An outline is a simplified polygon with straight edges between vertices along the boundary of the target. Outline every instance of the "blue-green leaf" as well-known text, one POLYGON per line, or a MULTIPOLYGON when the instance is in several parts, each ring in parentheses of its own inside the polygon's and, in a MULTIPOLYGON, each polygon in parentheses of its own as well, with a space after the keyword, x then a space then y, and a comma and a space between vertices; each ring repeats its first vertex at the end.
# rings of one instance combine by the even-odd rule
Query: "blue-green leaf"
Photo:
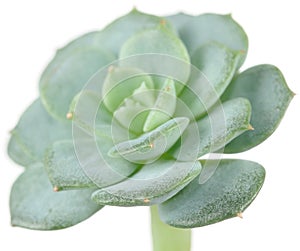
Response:
MULTIPOLYGON (((214 174, 205 184, 199 184, 199 179, 195 178, 192 182, 172 198, 159 206, 159 213, 162 221, 172 226, 180 228, 190 228, 199 227, 215 223, 230 218, 237 216, 245 210, 255 198, 263 184, 265 175, 265 171, 262 166, 254 162, 242 160, 222 160, 214 174)), ((214 160, 207 160, 208 164, 213 164, 214 160)))
POLYGON ((181 29, 187 22, 192 20, 195 17, 190 15, 189 15, 185 13, 180 12, 180 13, 164 17, 175 27, 175 28, 177 31, 181 30, 181 29))
POLYGON ((273 133, 278 126, 288 106, 294 95, 294 94, 288 87, 282 74, 279 69, 271 65, 259 65, 251 68, 238 75, 230 85, 222 97, 222 100, 228 100, 237 97, 244 97, 250 100, 252 108, 251 124, 254 128, 254 130, 246 132, 228 144, 225 148, 225 153, 233 153, 245 151, 261 143, 273 133))
POLYGON ((74 145, 72 141, 57 141, 46 151, 44 163, 46 171, 51 182, 56 191, 64 190, 69 189, 79 189, 83 188, 96 187, 96 185, 86 174, 80 164, 76 156, 74 145))
POLYGON ((201 169, 201 166, 199 162, 179 162, 171 160, 159 160, 153 163, 143 166, 142 169, 130 178, 114 186, 104 188, 93 193, 92 198, 95 202, 105 205, 124 206, 145 206, 161 203, 165 201, 173 196, 182 189, 198 175, 201 169))
MULTIPOLYGON (((137 33, 128 39, 123 45, 120 52, 120 64, 124 66, 140 68, 147 73, 150 73, 159 76, 166 76, 178 80, 175 82, 176 86, 176 94, 180 93, 185 83, 188 79, 190 71, 190 60, 189 55, 182 41, 173 33, 166 29, 164 25, 161 25, 154 29, 150 29, 137 33)), ((156 82, 157 89, 161 89, 162 84, 165 80, 161 81, 157 80, 156 82)))
POLYGON ((151 107, 151 111, 150 111, 144 124, 143 129, 144 132, 148 132, 154 129, 158 126, 169 120, 173 115, 175 111, 176 107, 176 92, 175 85, 174 81, 170 79, 166 79, 164 84, 162 88, 159 92, 156 99, 155 104, 151 107))
POLYGON ((59 119, 65 119, 70 104, 73 98, 84 86, 91 76, 101 68, 114 60, 115 58, 111 52, 103 48, 101 44, 101 39, 98 44, 94 41, 99 38, 98 32, 93 35, 97 38, 88 40, 84 37, 78 39, 75 44, 72 43, 59 51, 59 52, 49 64, 43 73, 41 77, 39 86, 41 99, 45 107, 50 114, 59 119), (90 45, 87 41, 91 41, 90 45))
POLYGON ((42 165, 39 163, 31 166, 17 179, 12 188, 10 199, 11 222, 13 226, 17 226, 41 230, 51 230, 64 228, 72 226, 88 218, 103 207, 90 200, 90 195, 96 189, 90 189, 71 191, 65 191, 58 193, 54 192, 42 165))
POLYGON ((250 125, 251 107, 250 103, 247 99, 241 98, 236 98, 223 103, 223 104, 215 107, 209 112, 207 116, 194 123, 190 124, 185 131, 182 136, 181 142, 177 143, 174 148, 173 156, 180 160, 187 161, 194 160, 208 153, 216 151, 223 147, 229 142, 244 132, 253 128, 250 125))
POLYGON ((116 145, 109 150, 109 155, 117 158, 121 156, 126 159, 132 162, 137 163, 150 163, 154 161, 160 157, 164 153, 172 147, 174 143, 178 140, 188 125, 189 119, 182 117, 171 119, 165 123, 153 130, 135 139, 122 142, 116 145))
MULTIPOLYGON (((199 47, 192 55, 192 63, 195 68, 191 72, 191 76, 187 85, 179 98, 188 105, 193 114, 194 118, 198 118, 209 110, 218 100, 229 84, 237 69, 241 57, 241 53, 237 51, 233 51, 218 43, 214 42, 210 42, 199 47)), ((180 109, 176 114, 180 114, 180 109)))
POLYGON ((146 29, 157 27, 160 24, 164 24, 165 28, 171 31, 174 29, 171 24, 163 18, 143 13, 135 9, 132 10, 132 11, 125 15, 117 19, 106 27, 105 28, 102 33, 102 41, 101 45, 105 48, 107 48, 112 51, 118 56, 121 47, 126 40, 133 35, 137 33, 146 29))
POLYGON ((230 15, 207 14, 203 14, 195 17, 191 20, 185 23, 179 31, 180 38, 181 38, 187 47, 190 54, 193 54, 197 48, 204 44, 208 42, 215 41, 219 43, 223 44, 230 49, 243 52, 243 57, 240 57, 239 68, 245 60, 248 48, 248 39, 246 34, 240 25, 234 21, 230 15))
POLYGON ((11 134, 12 134, 9 144, 8 151, 9 156, 18 163, 22 165, 26 166, 31 163, 42 161, 46 148, 54 142, 58 140, 71 139, 72 133, 71 123, 67 121, 59 121, 52 118, 45 110, 39 99, 35 100, 21 117, 16 127, 12 130, 11 134))

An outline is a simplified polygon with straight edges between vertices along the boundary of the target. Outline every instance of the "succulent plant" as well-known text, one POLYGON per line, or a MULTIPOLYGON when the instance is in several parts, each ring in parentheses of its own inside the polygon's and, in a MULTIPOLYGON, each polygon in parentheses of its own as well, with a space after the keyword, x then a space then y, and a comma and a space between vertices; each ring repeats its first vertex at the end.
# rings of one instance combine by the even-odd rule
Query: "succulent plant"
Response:
POLYGON ((223 159, 222 154, 239 153, 250 149, 261 143, 273 133, 283 116, 293 96, 279 70, 273 65, 258 65, 240 73, 239 69, 245 60, 248 47, 247 36, 241 26, 234 21, 230 15, 205 14, 197 16, 181 14, 165 17, 157 17, 134 10, 118 19, 102 30, 85 34, 58 51, 43 73, 39 82, 40 97, 26 110, 13 130, 8 147, 8 154, 15 162, 25 167, 24 173, 17 179, 12 188, 10 202, 12 225, 33 229, 46 230, 66 228, 85 220, 106 205, 119 206, 151 206, 152 225, 154 250, 190 250, 190 229, 203 226, 241 215, 254 199, 263 185, 265 174, 264 168, 256 162, 236 159, 223 159))

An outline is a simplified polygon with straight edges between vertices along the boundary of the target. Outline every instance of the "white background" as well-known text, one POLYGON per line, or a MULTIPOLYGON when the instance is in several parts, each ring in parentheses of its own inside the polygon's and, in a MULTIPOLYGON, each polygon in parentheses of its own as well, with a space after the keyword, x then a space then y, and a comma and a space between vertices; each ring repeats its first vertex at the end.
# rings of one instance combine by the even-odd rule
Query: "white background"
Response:
MULTIPOLYGON (((142 11, 160 15, 172 14, 178 11, 184 11, 191 14, 199 14, 205 12, 214 12, 222 14, 232 13, 233 17, 243 26, 249 36, 250 46, 248 57, 242 69, 261 63, 272 63, 282 70, 291 89, 300 95, 299 49, 300 45, 299 32, 300 17, 297 1, 249 1, 200 0, 168 1, 131 1, 127 0, 91 1, 21 1, 12 0, 0 3, 0 64, 1 106, 0 139, 1 145, 0 188, 0 250, 26 250, 37 251, 70 250, 74 251, 91 250, 140 250, 151 251, 150 226, 148 208, 117 208, 107 207, 86 221, 72 228, 50 232, 43 232, 11 227, 8 203, 11 184, 23 170, 6 157, 6 146, 9 136, 8 131, 13 128, 22 112, 38 94, 38 82, 40 74, 57 49, 81 34, 101 28, 116 18, 128 12, 134 6, 142 11)), ((268 140, 255 149, 240 155, 240 157, 257 161, 264 165, 267 171, 267 176, 263 189, 252 205, 245 211, 243 220, 236 218, 193 231, 193 251, 207 250, 245 250, 300 250, 299 234, 300 214, 299 194, 300 190, 300 168, 298 158, 299 154, 300 128, 299 114, 300 99, 297 95, 292 102, 280 127, 268 140)))

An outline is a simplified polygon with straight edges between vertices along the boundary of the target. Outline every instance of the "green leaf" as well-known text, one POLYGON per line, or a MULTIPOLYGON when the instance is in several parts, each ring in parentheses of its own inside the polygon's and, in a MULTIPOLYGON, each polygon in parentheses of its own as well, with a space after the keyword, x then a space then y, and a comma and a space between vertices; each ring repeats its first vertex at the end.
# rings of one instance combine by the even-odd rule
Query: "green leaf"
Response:
POLYGON ((132 162, 141 164, 153 162, 157 159, 169 149, 180 137, 188 125, 189 121, 186 117, 179 117, 177 118, 171 119, 165 123, 153 130, 135 139, 122 142, 114 146, 110 149, 108 154, 113 157, 122 157, 132 162))
POLYGON ((190 54, 193 54, 200 46, 209 42, 214 41, 223 44, 232 50, 240 51, 244 53, 239 62, 238 67, 242 65, 246 57, 247 52, 248 48, 248 40, 247 36, 241 26, 232 19, 231 15, 205 14, 194 17, 191 21, 186 22, 185 24, 179 31, 180 38, 181 38, 187 47, 190 54))
MULTIPOLYGON (((92 135, 84 129, 73 124, 73 141, 60 147, 66 147, 70 154, 67 156, 60 156, 60 149, 52 149, 57 151, 56 165, 59 169, 59 162, 67 159, 71 162, 74 161, 74 162, 78 161, 80 166, 86 175, 99 187, 103 187, 115 184, 125 179, 130 176, 138 170, 140 166, 133 163, 129 162, 122 158, 118 158, 118 159, 110 157, 107 153, 115 144, 115 135, 112 133, 111 128, 103 128, 103 135, 92 135)), ((70 182, 70 176, 65 176, 60 178, 66 183, 70 182)), ((56 171, 55 166, 52 171, 56 171)))
MULTIPOLYGON (((140 70, 136 68, 120 67, 115 67, 111 66, 102 88, 102 94, 103 100, 107 108, 112 112, 113 112, 121 105, 125 98, 130 98, 134 91, 140 87, 143 82, 145 89, 145 93, 149 89, 154 89, 154 84, 150 76, 146 75, 140 70)), ((143 95, 144 98, 150 99, 150 103, 153 104, 154 100, 153 93, 148 93, 147 95, 143 95)))
POLYGON ((117 19, 105 28, 102 33, 103 41, 101 41, 104 48, 107 48, 112 51, 118 56, 121 47, 126 40, 133 35, 137 33, 146 29, 153 28, 159 25, 160 23, 164 25, 166 29, 172 31, 173 29, 172 25, 167 21, 163 18, 143 13, 135 9, 132 10, 132 11, 125 15, 117 19))
POLYGON ((225 153, 235 153, 245 151, 261 143, 273 133, 278 126, 288 106, 294 95, 294 94, 288 87, 282 74, 279 69, 271 65, 259 65, 251 68, 238 75, 230 85, 222 97, 222 100, 226 100, 238 97, 244 97, 250 100, 252 107, 251 125, 254 127, 254 131, 249 131, 243 134, 228 144, 225 148, 225 153))
POLYGON ((143 129, 144 132, 148 132, 154 129, 158 126, 168 121, 173 115, 175 111, 176 107, 176 92, 175 85, 174 81, 170 79, 166 79, 164 84, 162 88, 159 92, 156 99, 155 103, 151 109, 144 124, 143 129))
MULTIPOLYGON (((161 25, 154 29, 149 29, 135 34, 126 41, 123 45, 120 52, 119 57, 121 59, 120 64, 123 66, 134 67, 139 68, 146 72, 159 76, 166 76, 178 80, 176 83, 176 93, 180 93, 184 85, 183 85, 188 79, 190 71, 190 60, 189 55, 182 41, 173 33, 166 29, 164 25, 161 25), (135 57, 130 56, 139 55, 135 57)), ((161 89, 161 81, 157 81, 158 85, 157 89, 161 89)))
POLYGON ((18 164, 22 166, 27 166, 31 163, 35 162, 34 158, 28 150, 19 140, 16 135, 11 135, 8 145, 7 152, 10 158, 18 164))
POLYGON ((149 29, 143 31, 135 34, 126 41, 121 48, 120 53, 120 59, 125 58, 136 54, 153 53, 166 54, 181 59, 186 62, 190 61, 188 53, 184 45, 180 39, 173 33, 166 29, 164 25, 158 25, 157 28, 149 29))
POLYGON ((66 191, 58 193, 54 192, 42 165, 43 164, 38 163, 28 168, 18 179, 17 179, 12 188, 10 199, 11 222, 13 226, 18 226, 32 229, 45 230, 51 230, 64 228, 72 226, 88 218, 103 207, 101 207, 90 200, 90 194, 96 189, 90 189, 71 191, 66 191))
POLYGON ((86 39, 85 36, 76 40, 76 43, 72 43, 63 48, 59 52, 49 64, 43 73, 40 80, 39 86, 41 99, 45 107, 50 114, 59 119, 65 119, 70 104, 73 98, 84 86, 91 76, 101 68, 114 60, 115 58, 111 52, 103 48, 100 38, 99 44, 94 41, 98 39, 99 33, 94 33, 95 38, 86 39), (88 41, 92 42, 89 45, 88 41))
POLYGON ((53 144, 51 148, 46 151, 44 163, 46 171, 51 182, 56 191, 64 190, 69 189, 79 189, 83 188, 96 187, 96 185, 86 174, 80 164, 76 156, 74 145, 72 141, 58 141, 53 144))
POLYGON ((31 163, 41 161, 43 160, 44 153, 47 147, 57 140, 71 139, 72 135, 71 123, 67 121, 58 121, 52 118, 45 110, 39 99, 33 102, 21 117, 16 127, 11 132, 12 136, 8 148, 8 153, 16 162, 21 164, 25 166, 31 163))
MULTIPOLYGON (((262 166, 254 162, 242 160, 222 160, 214 174, 205 184, 199 184, 199 179, 195 178, 192 182, 172 198, 159 206, 159 213, 162 221, 172 226, 180 228, 190 228, 199 227, 219 222, 236 216, 241 213, 247 208, 257 195, 263 184, 265 176, 265 171, 262 166)), ((218 160, 207 160, 205 165, 209 165, 218 160)))
POLYGON ((237 98, 225 102, 221 105, 214 107, 208 115, 202 119, 189 125, 182 136, 181 142, 178 142, 175 146, 172 155, 179 160, 186 161, 190 161, 199 158, 205 154, 218 150, 225 146, 229 142, 244 132, 253 128, 250 125, 251 107, 250 103, 247 99, 241 98, 237 98))
POLYGON ((201 169, 201 166, 199 162, 178 162, 171 160, 159 160, 150 164, 143 166, 142 169, 130 178, 114 186, 104 188, 93 193, 92 198, 95 202, 105 205, 122 206, 145 206, 161 203, 165 201, 173 196, 182 189, 198 175, 201 169))
MULTIPOLYGON (((218 100, 229 84, 237 69, 241 57, 241 53, 237 51, 233 51, 222 45, 215 42, 210 42, 199 47, 192 55, 192 64, 198 68, 193 68, 189 82, 180 96, 180 99, 188 105, 193 114, 194 118, 198 118, 209 110, 218 100)), ((181 111, 177 111, 177 115, 181 113, 181 111)))
POLYGON ((192 20, 195 17, 190 15, 189 15, 185 13, 180 12, 180 13, 164 17, 176 28, 177 31, 181 30, 181 29, 187 22, 192 20))

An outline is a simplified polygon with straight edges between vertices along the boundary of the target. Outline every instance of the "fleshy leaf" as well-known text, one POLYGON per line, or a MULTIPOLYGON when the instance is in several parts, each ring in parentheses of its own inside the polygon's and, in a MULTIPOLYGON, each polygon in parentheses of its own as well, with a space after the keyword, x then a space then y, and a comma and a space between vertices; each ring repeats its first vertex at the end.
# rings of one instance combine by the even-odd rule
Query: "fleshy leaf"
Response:
POLYGON ((95 33, 96 39, 85 40, 84 37, 77 39, 76 46, 72 43, 59 51, 59 52, 49 64, 43 73, 41 77, 39 86, 41 99, 45 107, 50 114, 59 119, 65 119, 70 104, 73 98, 84 86, 91 76, 101 68, 114 60, 116 58, 107 50, 103 49, 101 42, 97 43, 93 40, 98 39, 98 33, 95 33), (91 44, 86 42, 91 40, 91 44))
POLYGON ((53 186, 57 191, 69 189, 79 189, 83 188, 96 187, 95 183, 86 175, 83 169, 80 165, 75 152, 74 146, 72 141, 57 141, 46 151, 44 163, 48 176, 53 186))
POLYGON ((150 111, 144 124, 143 130, 144 132, 148 132, 167 121, 172 117, 175 111, 176 107, 176 91, 174 81, 170 79, 166 79, 166 80, 162 88, 158 94, 157 98, 153 107, 151 107, 151 111, 150 111))
POLYGON ((244 53, 239 62, 238 67, 242 65, 246 57, 247 52, 248 48, 248 40, 247 36, 241 26, 232 19, 231 15, 205 14, 194 17, 191 21, 186 22, 185 24, 179 31, 180 38, 181 38, 187 47, 190 54, 193 54, 197 48, 206 43, 214 41, 223 44, 227 47, 233 50, 240 51, 244 53))
MULTIPOLYGON (((196 68, 192 70, 191 76, 189 82, 180 96, 180 99, 187 104, 193 113, 194 117, 197 118, 206 113, 218 100, 229 84, 237 69, 237 67, 242 54, 237 51, 232 51, 226 47, 215 42, 210 42, 199 47, 192 55, 192 63, 196 68)), ((177 111, 178 116, 181 111, 177 111)))
POLYGON ((101 204, 119 206, 144 206, 162 203, 173 196, 182 189, 198 175, 201 169, 201 166, 199 162, 179 162, 171 160, 159 160, 155 162, 144 166, 143 165, 142 169, 130 178, 114 186, 104 188, 93 193, 92 198, 95 202, 101 204))
POLYGON ((75 188, 90 187, 93 183, 99 187, 103 187, 115 184, 125 179, 139 169, 139 165, 129 162, 122 158, 115 159, 110 157, 107 153, 114 145, 114 137, 111 133, 110 128, 103 128, 103 135, 98 135, 96 136, 76 125, 73 125, 73 141, 65 142, 58 142, 55 144, 48 150, 46 158, 46 163, 50 178, 53 185, 62 190, 75 188), (62 175, 62 169, 68 168, 66 165, 67 161, 69 164, 69 168, 74 170, 69 170, 69 173, 62 175), (72 177, 72 172, 79 176, 81 180, 78 183, 74 182, 74 177, 72 177), (83 177, 84 173, 88 177, 83 177))
MULTIPOLYGON (((176 93, 180 93, 184 85, 181 84, 186 82, 189 76, 190 70, 190 65, 189 67, 190 60, 189 55, 182 41, 173 33, 162 25, 161 25, 154 29, 150 29, 137 33, 128 39, 123 45, 120 52, 119 59, 126 59, 120 61, 120 64, 124 66, 137 67, 148 73, 159 75, 160 71, 164 76, 176 78, 177 80, 183 82, 176 82, 176 93), (143 55, 138 57, 125 58, 136 55, 143 55), (181 67, 180 71, 177 70, 179 64, 181 67), (181 62, 177 63, 179 59, 181 62)), ((161 89, 161 84, 159 80, 158 86, 157 89, 161 89)))
POLYGON ((52 118, 45 110, 39 99, 33 102, 21 117, 17 125, 11 133, 12 135, 9 143, 8 152, 9 156, 18 163, 22 165, 26 166, 31 163, 42 161, 44 153, 47 147, 57 140, 71 139, 72 136, 71 123, 67 121, 59 121, 52 118))
POLYGON ((247 99, 241 98, 236 98, 223 103, 223 104, 212 109, 207 116, 195 123, 190 124, 182 135, 181 146, 179 142, 175 145, 173 155, 175 157, 179 160, 186 161, 194 160, 208 153, 216 151, 223 147, 229 142, 244 132, 253 128, 250 125, 251 107, 250 103, 247 99))
POLYGON ((71 191, 66 191, 58 193, 54 192, 42 165, 38 163, 30 167, 17 179, 12 188, 10 200, 11 222, 13 226, 17 226, 41 230, 51 230, 64 228, 72 226, 88 218, 103 207, 100 206, 91 201, 90 196, 95 189, 90 189, 71 191))
POLYGON ((135 139, 122 142, 116 145, 109 150, 109 155, 113 157, 122 157, 132 162, 137 163, 150 163, 154 161, 160 157, 164 153, 178 140, 188 125, 189 119, 182 117, 171 119, 165 123, 153 130, 135 139))
POLYGON ((187 22, 192 20, 195 17, 190 15, 181 12, 181 13, 176 14, 164 17, 176 28, 177 31, 181 30, 181 29, 187 22))
MULTIPOLYGON (((265 171, 262 166, 254 162, 243 160, 222 160, 214 174, 205 184, 199 184, 199 179, 195 178, 190 184, 169 200, 159 206, 159 213, 162 221, 172 226, 180 228, 190 228, 199 227, 215 223, 237 216, 245 210, 255 198, 263 184, 265 175, 265 171)), ((214 160, 207 160, 208 164, 213 164, 214 160)))
POLYGON ((273 133, 278 126, 288 106, 294 95, 288 87, 282 74, 279 69, 271 65, 259 65, 249 69, 238 75, 230 85, 222 97, 222 101, 238 97, 244 97, 250 100, 252 107, 251 125, 254 127, 254 131, 249 131, 243 134, 228 144, 225 148, 225 153, 235 153, 245 151, 261 143, 273 133))
POLYGON ((164 24, 165 28, 171 30, 172 32, 173 28, 171 24, 163 18, 141 12, 135 9, 132 10, 132 11, 125 15, 119 18, 110 24, 103 30, 102 35, 102 46, 112 51, 118 56, 121 47, 126 40, 133 35, 138 32, 148 29, 156 27, 160 24, 164 24))
POLYGON ((25 146, 20 142, 19 142, 17 137, 13 135, 12 135, 9 141, 7 151, 10 158, 18 164, 22 166, 27 166, 31 163, 35 162, 34 158, 25 146))
MULTIPOLYGON (((119 67, 115 67, 111 66, 102 88, 102 94, 103 100, 107 108, 112 112, 116 110, 124 100, 126 98, 130 97, 138 87, 139 88, 143 83, 145 87, 145 91, 150 88, 150 90, 154 88, 154 84, 150 76, 146 75, 140 70, 136 68, 119 67)), ((148 99, 152 97, 152 103, 154 103, 154 99, 153 94, 149 92, 142 96, 148 99)))

